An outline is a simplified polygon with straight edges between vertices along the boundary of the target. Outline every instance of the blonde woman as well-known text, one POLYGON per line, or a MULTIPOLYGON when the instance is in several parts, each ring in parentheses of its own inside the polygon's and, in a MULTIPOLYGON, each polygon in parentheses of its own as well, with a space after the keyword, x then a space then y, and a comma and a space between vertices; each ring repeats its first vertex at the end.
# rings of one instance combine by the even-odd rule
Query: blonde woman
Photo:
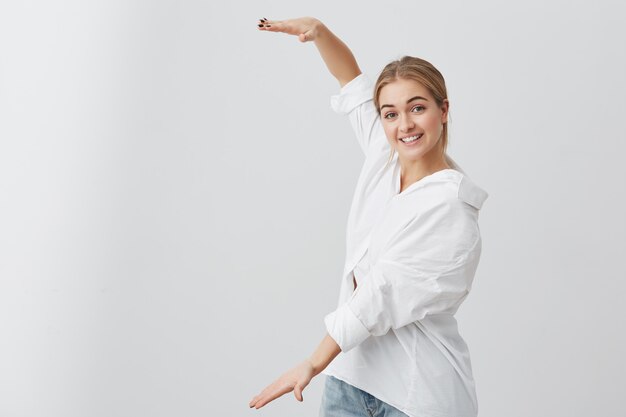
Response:
POLYGON ((481 237, 478 222, 479 210, 489 194, 471 180, 447 153, 449 101, 443 76, 432 64, 420 58, 407 56, 387 64, 374 83, 362 72, 349 48, 318 19, 303 17, 281 21, 261 19, 258 24, 259 31, 278 32, 297 36, 301 42, 314 42, 330 72, 340 83, 340 93, 331 97, 331 108, 337 113, 347 115, 365 158, 348 217, 346 256, 337 309, 324 317, 327 333, 312 355, 283 374, 250 401, 249 406, 257 409, 292 390, 298 401, 303 401, 303 390, 317 374, 324 373, 326 377, 319 417, 378 416, 444 417, 476 417, 478 409, 468 347, 459 333, 454 315, 470 291, 481 253, 481 237))

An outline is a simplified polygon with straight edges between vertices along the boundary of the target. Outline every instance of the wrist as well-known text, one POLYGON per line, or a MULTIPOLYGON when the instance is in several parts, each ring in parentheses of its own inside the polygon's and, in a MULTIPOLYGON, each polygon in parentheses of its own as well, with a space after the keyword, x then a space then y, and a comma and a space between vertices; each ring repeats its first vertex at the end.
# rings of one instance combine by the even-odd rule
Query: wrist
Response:
POLYGON ((305 359, 305 360, 311 367, 314 376, 318 375, 324 368, 322 364, 321 364, 312 357, 310 357, 305 359))
POLYGON ((317 39, 326 35, 329 31, 329 30, 320 20, 316 20, 314 27, 315 39, 317 39))

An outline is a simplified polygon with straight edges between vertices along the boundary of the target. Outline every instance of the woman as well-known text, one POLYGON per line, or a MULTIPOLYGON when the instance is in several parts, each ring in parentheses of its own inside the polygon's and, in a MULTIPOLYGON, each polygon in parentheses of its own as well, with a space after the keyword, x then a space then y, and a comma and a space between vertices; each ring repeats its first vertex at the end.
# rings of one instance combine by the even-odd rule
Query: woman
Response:
POLYGON ((259 30, 297 35, 301 42, 314 41, 330 72, 340 82, 341 92, 331 98, 332 110, 348 116, 365 158, 352 203, 347 228, 347 256, 337 309, 324 318, 327 334, 311 356, 285 373, 250 401, 249 406, 258 408, 292 390, 297 400, 303 401, 302 392, 314 376, 323 373, 327 376, 319 416, 370 416, 453 417, 476 416, 478 408, 468 349, 458 330, 454 315, 470 290, 481 253, 481 238, 478 223, 479 211, 488 194, 474 183, 445 152, 448 138, 447 123, 449 103, 443 77, 429 62, 408 56, 386 65, 374 86, 361 71, 348 47, 317 19, 305 17, 280 21, 260 19, 259 30))

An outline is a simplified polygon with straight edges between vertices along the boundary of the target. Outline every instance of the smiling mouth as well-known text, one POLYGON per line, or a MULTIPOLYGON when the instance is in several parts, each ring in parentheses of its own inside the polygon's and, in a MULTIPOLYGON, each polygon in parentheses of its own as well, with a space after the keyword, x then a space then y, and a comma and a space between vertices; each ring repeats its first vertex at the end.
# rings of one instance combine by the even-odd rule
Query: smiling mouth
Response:
POLYGON ((418 135, 411 136, 404 138, 399 139, 401 142, 406 143, 412 143, 416 141, 422 137, 424 135, 422 134, 416 134, 418 135))

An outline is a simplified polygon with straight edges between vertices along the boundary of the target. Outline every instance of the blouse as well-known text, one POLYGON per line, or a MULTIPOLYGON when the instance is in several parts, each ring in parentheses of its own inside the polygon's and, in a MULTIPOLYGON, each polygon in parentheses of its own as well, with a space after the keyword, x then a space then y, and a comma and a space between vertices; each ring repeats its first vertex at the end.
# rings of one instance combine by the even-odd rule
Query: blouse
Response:
POLYGON ((362 73, 341 88, 340 93, 331 97, 331 107, 336 113, 347 114, 365 158, 353 197, 346 232, 346 255, 337 309, 323 317, 326 329, 343 351, 322 371, 367 392, 412 417, 476 417, 478 407, 468 348, 459 332, 454 314, 469 293, 481 255, 481 237, 478 222, 479 210, 489 194, 473 182, 449 155, 444 156, 451 167, 424 177, 400 191, 400 166, 397 155, 388 163, 390 149, 378 113, 373 104, 373 84, 366 74, 362 73), (354 289, 353 276, 358 285, 354 289))

